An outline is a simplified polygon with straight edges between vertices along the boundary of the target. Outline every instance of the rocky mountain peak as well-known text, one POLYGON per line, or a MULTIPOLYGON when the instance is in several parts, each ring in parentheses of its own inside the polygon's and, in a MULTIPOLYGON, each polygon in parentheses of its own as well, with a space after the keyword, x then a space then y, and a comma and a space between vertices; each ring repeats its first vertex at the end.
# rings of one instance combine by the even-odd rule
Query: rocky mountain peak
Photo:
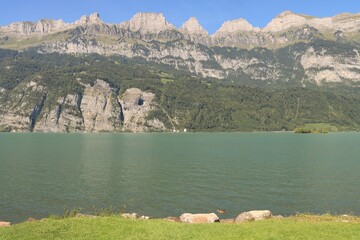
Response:
POLYGON ((313 18, 312 17, 296 14, 290 11, 285 11, 276 16, 263 30, 266 31, 273 32, 277 32, 285 30, 291 27, 304 25, 305 23, 306 25, 309 20, 313 18))
POLYGON ((62 20, 61 19, 57 20, 51 20, 43 19, 39 21, 38 21, 35 28, 34 32, 45 34, 43 33, 50 33, 63 30, 67 27, 67 24, 62 20))
POLYGON ((195 17, 191 17, 189 20, 184 23, 180 29, 181 30, 189 32, 190 34, 203 35, 208 35, 208 32, 203 28, 195 17))
POLYGON ((338 15, 334 17, 317 18, 309 16, 298 14, 293 13, 289 11, 285 11, 273 19, 262 31, 269 32, 278 32, 286 30, 293 27, 298 27, 304 25, 308 25, 315 28, 319 30, 326 30, 330 29, 335 30, 339 30, 347 32, 357 31, 360 26, 360 14, 356 14, 344 13, 338 15))
POLYGON ((129 22, 129 29, 134 32, 140 31, 141 32, 154 32, 156 33, 161 31, 162 30, 171 29, 175 29, 175 27, 167 21, 163 15, 164 14, 152 13, 137 13, 129 22))
POLYGON ((96 12, 88 16, 85 15, 80 18, 80 19, 75 22, 76 25, 87 25, 103 23, 102 19, 101 18, 99 13, 96 12))
POLYGON ((220 28, 215 34, 215 35, 224 34, 231 34, 240 31, 256 31, 260 30, 258 28, 254 28, 247 20, 243 19, 238 19, 236 20, 228 21, 224 22, 220 28))
POLYGON ((276 16, 275 18, 283 18, 294 15, 299 15, 295 13, 294 13, 291 11, 285 11, 281 13, 276 16))

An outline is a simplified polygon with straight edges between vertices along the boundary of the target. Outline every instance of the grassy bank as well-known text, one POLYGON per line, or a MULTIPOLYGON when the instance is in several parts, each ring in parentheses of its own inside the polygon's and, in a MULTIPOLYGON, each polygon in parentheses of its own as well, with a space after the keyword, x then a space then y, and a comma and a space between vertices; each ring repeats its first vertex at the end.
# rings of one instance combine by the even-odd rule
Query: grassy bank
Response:
POLYGON ((360 218, 351 217, 315 216, 303 215, 300 216, 282 219, 276 219, 245 223, 241 224, 227 224, 223 223, 205 224, 197 224, 195 225, 167 222, 163 220, 128 220, 118 217, 79 218, 55 219, 47 219, 39 221, 22 223, 6 228, 0 228, 0 239, 96 239, 207 239, 247 239, 252 240, 277 239, 323 239, 330 240, 344 239, 348 240, 360 238, 360 218))

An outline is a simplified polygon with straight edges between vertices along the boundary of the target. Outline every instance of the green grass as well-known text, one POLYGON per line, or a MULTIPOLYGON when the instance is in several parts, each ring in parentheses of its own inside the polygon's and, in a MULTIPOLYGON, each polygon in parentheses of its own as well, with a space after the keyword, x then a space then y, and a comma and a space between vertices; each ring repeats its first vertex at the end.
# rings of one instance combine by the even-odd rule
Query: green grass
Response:
POLYGON ((194 225, 168 222, 161 220, 128 220, 117 217, 77 218, 71 218, 58 220, 54 219, 49 219, 33 222, 26 222, 7 228, 0 229, 0 239, 68 239, 157 239, 252 239, 256 240, 275 239, 290 239, 302 240, 315 239, 334 240, 343 239, 350 240, 354 239, 358 240, 360 235, 360 224, 358 218, 350 218, 343 223, 344 219, 338 217, 326 216, 318 217, 305 215, 291 218, 258 221, 241 224, 225 224, 221 223, 207 224, 198 224, 194 225))
POLYGON ((21 50, 38 45, 45 42, 56 42, 54 41, 60 40, 65 41, 69 36, 68 34, 63 32, 58 32, 60 33, 56 33, 45 35, 46 36, 38 35, 34 35, 23 37, 14 36, 10 36, 9 40, 3 45, 0 45, 1 48, 15 50, 21 50))
POLYGON ((175 81, 172 79, 165 78, 161 78, 161 82, 164 84, 170 83, 175 81))

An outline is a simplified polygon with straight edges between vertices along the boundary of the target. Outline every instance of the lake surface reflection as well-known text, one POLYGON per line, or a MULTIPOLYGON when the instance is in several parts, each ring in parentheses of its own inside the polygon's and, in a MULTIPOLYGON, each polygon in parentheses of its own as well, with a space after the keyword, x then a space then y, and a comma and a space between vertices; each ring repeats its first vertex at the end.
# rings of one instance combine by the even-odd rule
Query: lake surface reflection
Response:
POLYGON ((126 211, 158 217, 177 216, 185 212, 213 212, 220 208, 229 210, 225 217, 234 217, 240 212, 255 209, 270 209, 276 214, 290 215, 299 212, 324 213, 340 213, 360 214, 360 133, 342 133, 319 135, 297 135, 290 133, 206 133, 182 134, 34 134, 0 134, 0 220, 19 222, 31 217, 39 218, 54 214, 62 214, 64 209, 81 208, 85 211, 100 208, 112 207, 119 208, 126 206, 126 211))

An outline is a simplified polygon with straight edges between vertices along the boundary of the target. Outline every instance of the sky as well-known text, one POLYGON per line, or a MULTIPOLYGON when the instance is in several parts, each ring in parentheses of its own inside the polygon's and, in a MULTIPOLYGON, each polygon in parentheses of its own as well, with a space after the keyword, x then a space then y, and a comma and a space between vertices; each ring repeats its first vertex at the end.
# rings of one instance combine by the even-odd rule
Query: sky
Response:
POLYGON ((163 13, 168 21, 179 28, 188 18, 194 16, 198 19, 200 23, 209 33, 213 33, 221 26, 224 21, 242 18, 246 18, 253 26, 263 28, 274 17, 285 10, 289 10, 297 13, 320 17, 333 16, 342 12, 360 13, 360 0, 126 0, 17 0, 2 0, 0 11, 0 25, 6 25, 12 22, 21 21, 37 21, 41 19, 62 19, 66 22, 72 22, 78 19, 83 15, 88 15, 94 12, 99 12, 103 20, 108 23, 118 23, 129 20, 132 16, 138 12, 152 12, 163 13))

